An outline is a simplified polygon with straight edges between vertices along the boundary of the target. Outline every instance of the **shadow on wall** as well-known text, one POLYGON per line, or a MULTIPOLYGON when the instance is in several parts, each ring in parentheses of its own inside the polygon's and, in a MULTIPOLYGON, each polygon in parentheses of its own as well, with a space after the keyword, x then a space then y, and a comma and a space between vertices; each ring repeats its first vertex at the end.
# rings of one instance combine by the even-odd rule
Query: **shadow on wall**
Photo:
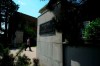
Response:
POLYGON ((63 50, 65 50, 64 53, 65 54, 64 56, 65 60, 64 58, 65 66, 100 66, 100 48, 94 47, 67 47, 63 50))

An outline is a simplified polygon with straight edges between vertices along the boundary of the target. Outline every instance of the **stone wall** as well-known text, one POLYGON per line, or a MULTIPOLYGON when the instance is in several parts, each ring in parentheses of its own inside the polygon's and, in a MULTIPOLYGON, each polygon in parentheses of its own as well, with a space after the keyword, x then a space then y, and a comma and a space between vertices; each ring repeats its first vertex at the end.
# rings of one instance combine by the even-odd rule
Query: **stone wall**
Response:
POLYGON ((37 58, 39 58, 40 62, 40 66, 62 66, 62 61, 63 63, 62 58, 62 34, 55 31, 55 34, 53 35, 49 35, 43 36, 39 34, 40 29, 40 25, 46 22, 51 20, 54 16, 55 15, 51 12, 48 11, 39 17, 38 18, 37 33, 37 58))

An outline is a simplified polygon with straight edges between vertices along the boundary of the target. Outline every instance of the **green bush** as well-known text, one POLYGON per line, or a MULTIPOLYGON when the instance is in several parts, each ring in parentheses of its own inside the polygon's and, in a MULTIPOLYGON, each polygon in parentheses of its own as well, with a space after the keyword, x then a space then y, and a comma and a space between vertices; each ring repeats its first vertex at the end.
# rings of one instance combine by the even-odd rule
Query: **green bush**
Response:
POLYGON ((96 19, 90 22, 83 30, 83 36, 85 40, 90 40, 88 39, 92 40, 96 40, 100 39, 100 18, 96 18, 96 19))
POLYGON ((0 44, 0 66, 30 66, 31 61, 30 60, 27 56, 23 55, 24 56, 19 56, 24 47, 23 44, 20 48, 20 49, 16 55, 17 56, 13 56, 13 54, 10 54, 10 52, 9 48, 3 48, 2 44, 0 44), (18 57, 18 61, 17 59, 15 63, 14 61, 16 57, 18 57))
POLYGON ((36 35, 36 30, 33 30, 33 27, 27 26, 25 28, 25 32, 32 37, 34 37, 35 39, 36 35))
POLYGON ((9 54, 10 52, 9 48, 5 48, 4 50, 3 48, 3 52, 1 57, 2 57, 0 60, 0 66, 14 66, 14 59, 13 54, 9 54))
POLYGON ((15 66, 30 66, 31 63, 29 58, 25 55, 21 56, 19 56, 15 66))

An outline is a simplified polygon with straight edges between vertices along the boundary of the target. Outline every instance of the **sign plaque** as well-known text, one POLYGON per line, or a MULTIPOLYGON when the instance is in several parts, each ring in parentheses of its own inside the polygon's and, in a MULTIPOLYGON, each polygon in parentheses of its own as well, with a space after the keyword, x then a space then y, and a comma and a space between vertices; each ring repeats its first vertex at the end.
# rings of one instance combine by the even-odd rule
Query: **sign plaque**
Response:
POLYGON ((40 35, 54 35, 55 33, 55 28, 53 20, 49 21, 40 25, 40 35))

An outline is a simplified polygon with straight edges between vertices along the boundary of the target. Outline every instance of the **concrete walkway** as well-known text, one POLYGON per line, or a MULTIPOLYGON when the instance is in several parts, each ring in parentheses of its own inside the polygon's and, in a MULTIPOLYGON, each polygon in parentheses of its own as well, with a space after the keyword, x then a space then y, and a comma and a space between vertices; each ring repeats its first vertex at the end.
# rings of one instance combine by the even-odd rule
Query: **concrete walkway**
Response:
MULTIPOLYGON (((31 50, 30 52, 28 47, 25 52, 25 50, 22 51, 20 55, 23 56, 24 54, 29 58, 31 59, 31 62, 33 62, 33 58, 36 58, 36 47, 31 47, 32 51, 31 50)), ((13 54, 15 57, 16 53, 20 50, 18 49, 12 49, 14 50, 10 50, 11 54, 13 54)), ((32 63, 30 66, 32 66, 34 64, 32 63)))

